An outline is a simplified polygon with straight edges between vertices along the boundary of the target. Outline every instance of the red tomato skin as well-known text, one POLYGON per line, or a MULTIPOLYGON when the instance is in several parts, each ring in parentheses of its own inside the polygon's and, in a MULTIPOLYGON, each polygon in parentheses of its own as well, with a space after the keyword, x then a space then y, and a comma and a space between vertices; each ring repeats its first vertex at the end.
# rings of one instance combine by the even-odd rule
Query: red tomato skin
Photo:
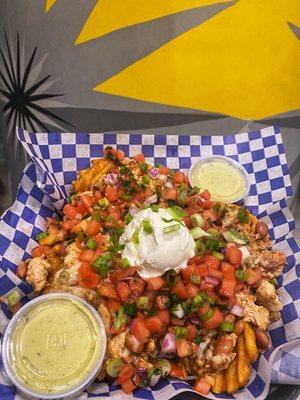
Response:
POLYGON ((77 208, 69 204, 66 204, 63 208, 63 212, 69 219, 73 219, 77 216, 78 212, 77 208))
POLYGON ((91 262, 93 260, 94 256, 94 251, 91 249, 83 249, 79 256, 79 260, 85 262, 91 262))
POLYGON ((115 202, 118 198, 118 190, 116 188, 109 186, 108 186, 105 191, 105 196, 109 202, 115 202))
POLYGON ((181 171, 176 171, 173 176, 173 180, 174 182, 179 184, 182 183, 183 183, 184 179, 183 175, 181 171))
POLYGON ((83 262, 82 262, 81 266, 78 268, 77 273, 77 280, 80 286, 87 288, 93 288, 97 287, 100 281, 100 278, 98 274, 96 274, 92 268, 89 263, 83 262))
POLYGON ((220 265, 221 261, 217 258, 211 255, 205 255, 204 260, 204 261, 208 268, 210 267, 213 268, 218 269, 220 265))
POLYGON ((158 170, 160 174, 167 175, 170 173, 170 169, 168 167, 164 167, 163 165, 163 167, 159 167, 158 170))
POLYGON ((144 344, 148 339, 150 335, 150 333, 146 327, 143 319, 139 317, 138 317, 134 319, 131 324, 130 329, 132 333, 136 338, 138 341, 144 344))
POLYGON ((188 298, 193 298, 197 296, 199 292, 199 286, 196 285, 192 283, 188 283, 186 286, 187 294, 188 294, 188 298))
POLYGON ((188 265, 193 264, 199 265, 203 260, 203 257, 201 256, 196 256, 192 257, 188 262, 188 265))
POLYGON ((171 363, 170 362, 171 366, 170 376, 173 377, 180 378, 184 378, 184 373, 182 369, 181 368, 178 363, 172 362, 171 363))
POLYGON ((129 286, 126 282, 121 282, 123 281, 119 282, 116 288, 117 293, 119 297, 122 301, 122 302, 126 302, 126 301, 130 295, 132 291, 131 290, 129 286))
POLYGON ((240 265, 242 260, 242 253, 240 249, 234 246, 232 246, 226 250, 226 258, 231 264, 235 264, 240 265))
POLYGON ((138 154, 133 158, 139 163, 143 163, 145 162, 145 158, 143 154, 141 153, 139 154, 138 154))
POLYGON ((206 382, 204 378, 200 378, 195 384, 193 388, 194 388, 194 390, 203 395, 207 395, 209 393, 210 389, 211 386, 207 383, 206 382))
POLYGON ((236 280, 234 279, 224 278, 222 282, 222 285, 219 292, 222 295, 226 297, 230 297, 234 296, 235 289, 236 285, 236 280))
POLYGON ((161 320, 158 316, 152 316, 154 317, 150 317, 145 320, 145 325, 148 330, 151 333, 149 334, 154 334, 158 333, 159 334, 163 332, 164 328, 164 327, 161 320))
POLYGON ((148 290, 156 290, 154 291, 161 289, 164 285, 164 279, 160 277, 156 277, 154 278, 149 278, 147 281, 148 286, 148 290))
POLYGON ((109 216, 113 218, 116 222, 117 221, 120 219, 120 212, 117 206, 113 205, 110 205, 108 208, 108 212, 109 216))
POLYGON ((121 386, 124 393, 128 394, 132 393, 135 388, 135 386, 130 378, 128 381, 124 382, 121 386))
POLYGON ((118 383, 122 385, 123 384, 132 378, 134 371, 134 369, 132 365, 123 363, 125 364, 123 364, 121 365, 118 379, 118 383))
POLYGON ((206 201, 202 204, 202 208, 205 210, 209 210, 213 207, 214 203, 215 202, 208 200, 210 201, 206 201))
POLYGON ((200 192, 200 196, 205 200, 210 200, 211 196, 210 192, 206 189, 201 193, 200 192))
POLYGON ((205 329, 209 329, 209 330, 217 328, 224 320, 224 319, 223 315, 219 309, 217 307, 213 309, 213 313, 211 318, 210 319, 206 321, 202 321, 203 326, 205 329))
POLYGON ((85 229, 85 233, 89 236, 92 237, 96 235, 100 232, 101 228, 101 224, 98 222, 93 220, 89 220, 88 222, 87 220, 87 225, 85 229))
POLYGON ((105 301, 106 307, 107 307, 109 311, 116 312, 119 310, 122 304, 118 300, 114 299, 106 299, 105 301))
POLYGON ((176 294, 179 298, 183 299, 187 299, 188 298, 188 294, 186 289, 181 279, 179 278, 178 278, 176 283, 174 287, 171 289, 172 293, 176 294))
POLYGON ((165 326, 167 326, 169 324, 170 320, 170 312, 167 310, 160 310, 157 314, 158 317, 165 326))
POLYGON ((189 216, 185 216, 187 217, 184 217, 183 221, 188 229, 192 229, 193 226, 191 220, 189 216))
POLYGON ((178 196, 178 191, 176 189, 172 188, 173 189, 165 189, 163 193, 163 197, 167 200, 176 200, 178 196))
POLYGON ((92 206, 93 206, 94 202, 92 197, 86 194, 87 195, 81 195, 80 197, 80 201, 83 206, 87 209, 92 206))
POLYGON ((222 262, 221 264, 221 268, 220 269, 222 274, 225 278, 234 279, 235 273, 235 268, 231 264, 226 262, 222 262))
POLYGON ((194 325, 190 324, 188 324, 187 327, 187 335, 186 340, 191 341, 193 341, 195 338, 197 333, 197 329, 194 325))

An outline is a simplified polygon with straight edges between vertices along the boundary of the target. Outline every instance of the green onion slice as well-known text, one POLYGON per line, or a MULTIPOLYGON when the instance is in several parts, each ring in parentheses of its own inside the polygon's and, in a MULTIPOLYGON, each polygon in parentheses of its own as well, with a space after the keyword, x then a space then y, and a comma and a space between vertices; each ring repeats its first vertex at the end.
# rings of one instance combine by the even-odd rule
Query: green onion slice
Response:
POLYGON ((221 331, 225 332, 229 332, 229 333, 234 331, 234 323, 232 323, 224 321, 224 322, 221 323, 221 331))

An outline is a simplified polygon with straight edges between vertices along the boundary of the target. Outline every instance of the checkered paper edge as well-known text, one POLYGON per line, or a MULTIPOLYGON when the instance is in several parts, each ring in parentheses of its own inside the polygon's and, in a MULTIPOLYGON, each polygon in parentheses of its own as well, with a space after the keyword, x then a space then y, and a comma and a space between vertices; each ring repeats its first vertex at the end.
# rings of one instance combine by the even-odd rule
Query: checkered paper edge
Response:
MULTIPOLYGON (((0 223, 0 232, 5 234, 0 239, 0 260, 1 264, 0 283, 1 294, 6 293, 17 284, 24 295, 24 302, 28 300, 32 295, 30 287, 16 277, 14 273, 18 260, 26 257, 34 243, 31 238, 38 232, 43 229, 43 224, 46 216, 52 215, 55 211, 53 204, 47 195, 43 184, 48 180, 41 168, 29 164, 23 175, 16 202, 3 216, 0 223)), ((299 248, 289 233, 294 223, 284 201, 273 203, 268 209, 264 209, 262 216, 272 227, 271 233, 276 245, 283 249, 288 256, 289 266, 285 274, 281 290, 284 297, 285 316, 284 327, 279 323, 272 325, 271 336, 274 346, 285 346, 286 342, 297 338, 297 330, 299 333, 299 300, 297 296, 299 292, 299 248), (275 230, 279 225, 281 230, 275 230)), ((272 362, 272 352, 262 356, 256 368, 260 374, 253 373, 249 387, 234 397, 237 398, 251 398, 264 396, 264 392, 268 389, 269 377, 263 373, 272 369, 266 367, 272 362)), ((191 387, 186 383, 174 380, 162 380, 152 391, 148 389, 140 389, 134 393, 134 398, 160 399, 172 396, 180 391, 186 390, 191 387)), ((109 395, 114 398, 124 398, 120 390, 103 384, 96 384, 89 392, 81 396, 81 398, 102 397, 109 395)), ((0 376, 0 399, 12 398, 14 390, 5 383, 0 376), (4 397, 7 392, 11 393, 4 397)), ((8 310, 4 308, 0 315, 1 333, 10 316, 8 310)), ((286 361, 272 375, 290 376, 286 361)), ((212 396, 216 398, 221 396, 212 396)))
POLYGON ((254 213, 258 214, 268 208, 271 204, 287 198, 293 194, 281 135, 279 129, 274 127, 269 127, 256 131, 226 136, 146 135, 136 134, 94 133, 29 133, 19 128, 16 133, 24 147, 36 165, 44 172, 44 181, 39 183, 59 210, 71 186, 72 181, 76 179, 76 171, 89 167, 91 159, 103 156, 103 148, 107 145, 113 145, 124 151, 126 155, 132 156, 142 151, 152 164, 167 162, 169 167, 176 169, 187 170, 191 164, 202 156, 217 155, 223 155, 233 158, 245 167, 250 180, 250 192, 244 204, 254 213))

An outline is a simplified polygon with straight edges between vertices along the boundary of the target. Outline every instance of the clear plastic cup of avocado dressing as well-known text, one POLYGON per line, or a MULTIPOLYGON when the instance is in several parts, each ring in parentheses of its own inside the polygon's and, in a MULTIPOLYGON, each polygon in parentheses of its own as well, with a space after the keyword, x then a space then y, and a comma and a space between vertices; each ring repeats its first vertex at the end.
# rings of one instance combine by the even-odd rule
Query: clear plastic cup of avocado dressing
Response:
POLYGON ((21 393, 30 398, 49 399, 73 398, 91 384, 99 372, 104 359, 106 348, 106 335, 104 325, 97 311, 85 301, 75 296, 64 293, 54 293, 40 296, 26 304, 14 315, 5 332, 2 344, 2 354, 5 371, 8 377, 21 393))
POLYGON ((226 203, 232 203, 237 202, 247 197, 250 189, 250 183, 248 174, 244 167, 236 161, 226 156, 221 156, 216 155, 204 157, 198 160, 190 167, 188 175, 190 183, 192 187, 198 186, 201 192, 206 189, 210 192, 212 201, 220 201, 226 203))

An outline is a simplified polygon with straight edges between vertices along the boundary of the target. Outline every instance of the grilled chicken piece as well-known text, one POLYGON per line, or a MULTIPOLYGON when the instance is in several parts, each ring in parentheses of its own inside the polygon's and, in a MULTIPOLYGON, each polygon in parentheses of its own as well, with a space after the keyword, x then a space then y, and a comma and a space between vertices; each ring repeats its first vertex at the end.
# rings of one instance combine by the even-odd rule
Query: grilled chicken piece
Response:
POLYGON ((28 283, 32 285, 35 292, 40 292, 45 288, 47 284, 47 280, 51 266, 50 264, 45 258, 41 257, 35 257, 28 263, 26 279, 28 283))
POLYGON ((283 307, 280 301, 276 292, 275 286, 265 279, 263 279, 260 285, 257 289, 256 293, 257 297, 257 303, 263 306, 270 311, 274 312, 282 311, 283 307))
POLYGON ((264 330, 266 330, 270 323, 269 318, 269 311, 265 307, 256 305, 255 303, 256 297, 253 295, 242 292, 236 294, 236 298, 237 304, 244 308, 244 322, 251 322, 255 325, 264 330))

